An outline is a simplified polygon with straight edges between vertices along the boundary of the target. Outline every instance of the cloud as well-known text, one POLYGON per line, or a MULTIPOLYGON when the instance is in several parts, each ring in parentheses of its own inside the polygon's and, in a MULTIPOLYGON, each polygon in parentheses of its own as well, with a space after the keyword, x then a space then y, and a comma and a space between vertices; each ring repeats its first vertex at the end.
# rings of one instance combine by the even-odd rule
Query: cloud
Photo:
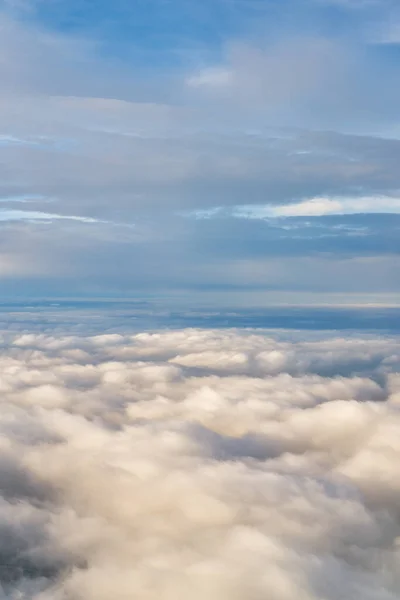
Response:
POLYGON ((192 76, 187 79, 187 85, 191 87, 201 87, 206 86, 217 87, 229 87, 233 82, 233 76, 232 72, 226 69, 218 68, 214 68, 204 69, 197 74, 192 76))
POLYGON ((93 223, 100 222, 96 219, 70 215, 62 215, 37 211, 17 210, 0 210, 0 221, 17 221, 21 220, 34 221, 51 221, 55 219, 64 219, 89 223, 93 223))
MULTIPOLYGON (((242 120, 252 114, 257 116, 259 122, 278 124, 305 129, 324 129, 364 135, 390 135, 390 124, 396 121, 393 99, 398 97, 400 89, 392 82, 394 56, 384 54, 376 43, 378 36, 376 22, 381 20, 379 13, 371 18, 375 26, 363 24, 364 33, 352 31, 323 35, 308 30, 309 24, 304 22, 304 10, 299 9, 299 30, 287 32, 278 30, 271 32, 267 39, 245 40, 229 40, 223 47, 216 62, 201 66, 187 74, 186 83, 194 91, 194 101, 199 105, 199 97, 207 103, 208 109, 237 115, 242 120), (384 104, 387 112, 385 117, 378 115, 379 107, 384 104), (379 81, 379 92, 375 87, 379 81)), ((355 20, 351 24, 360 30, 360 23, 355 20)), ((356 17, 358 10, 345 15, 356 17)))
POLYGON ((315 217, 328 215, 379 213, 400 214, 400 199, 388 197, 378 197, 364 198, 314 198, 297 203, 277 206, 246 206, 234 208, 232 212, 234 216, 245 218, 268 218, 291 217, 302 217, 306 216, 315 217))
POLYGON ((3 598, 10 600, 18 596, 40 600, 51 598, 170 598, 256 598, 313 599, 357 595, 376 600, 395 599, 400 590, 397 574, 399 524, 399 385, 400 349, 397 339, 389 337, 332 337, 298 341, 251 332, 191 329, 130 335, 106 334, 93 337, 37 334, 3 334, 1 343, 0 492, 0 579, 3 598))
POLYGON ((289 103, 295 99, 301 103, 304 97, 313 98, 324 78, 324 70, 329 63, 332 78, 340 74, 336 71, 341 71, 341 48, 325 38, 310 37, 280 40, 263 48, 244 43, 232 43, 225 48, 224 64, 217 66, 204 68, 187 79, 187 84, 196 87, 208 87, 217 94, 226 88, 232 102, 236 102, 253 105, 261 104, 267 110, 279 110, 278 105, 289 103))

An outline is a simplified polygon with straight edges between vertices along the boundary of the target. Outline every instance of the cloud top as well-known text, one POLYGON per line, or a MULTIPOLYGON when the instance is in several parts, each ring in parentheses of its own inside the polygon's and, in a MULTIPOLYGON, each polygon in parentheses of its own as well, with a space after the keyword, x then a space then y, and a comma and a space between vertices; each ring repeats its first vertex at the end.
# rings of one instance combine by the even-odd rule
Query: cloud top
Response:
POLYGON ((1 597, 8 599, 137 599, 208 598, 217 600, 258 598, 315 600, 348 597, 387 600, 399 597, 399 456, 400 348, 396 338, 320 338, 302 342, 239 331, 180 330, 175 332, 97 335, 93 337, 51 336, 40 334, 3 335, 1 340, 0 497, 0 565, 1 597))

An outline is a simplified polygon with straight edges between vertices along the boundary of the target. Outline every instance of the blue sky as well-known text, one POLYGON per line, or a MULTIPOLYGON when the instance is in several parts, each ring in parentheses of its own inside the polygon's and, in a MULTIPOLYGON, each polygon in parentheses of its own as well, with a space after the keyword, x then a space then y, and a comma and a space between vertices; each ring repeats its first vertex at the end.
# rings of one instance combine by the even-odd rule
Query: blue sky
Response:
POLYGON ((190 298, 214 297, 227 305, 235 294, 242 303, 303 303, 398 304, 400 297, 400 127, 398 111, 400 100, 400 6, 393 0, 134 0, 4 0, 0 2, 0 283, 3 296, 125 297, 184 294, 190 298))

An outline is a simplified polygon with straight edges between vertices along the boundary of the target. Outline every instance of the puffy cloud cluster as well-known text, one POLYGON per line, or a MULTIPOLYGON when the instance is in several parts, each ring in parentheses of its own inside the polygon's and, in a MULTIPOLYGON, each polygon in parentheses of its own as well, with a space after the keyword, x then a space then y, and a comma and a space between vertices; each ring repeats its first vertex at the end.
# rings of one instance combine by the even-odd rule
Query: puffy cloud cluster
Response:
POLYGON ((352 337, 340 338, 315 336, 299 342, 284 336, 272 338, 252 331, 184 330, 128 335, 113 334, 88 337, 5 333, 1 339, 0 378, 1 401, 0 426, 0 599, 67 600, 182 600, 187 598, 217 600, 335 600, 339 598, 386 600, 398 598, 400 591, 400 347, 397 338, 352 337))

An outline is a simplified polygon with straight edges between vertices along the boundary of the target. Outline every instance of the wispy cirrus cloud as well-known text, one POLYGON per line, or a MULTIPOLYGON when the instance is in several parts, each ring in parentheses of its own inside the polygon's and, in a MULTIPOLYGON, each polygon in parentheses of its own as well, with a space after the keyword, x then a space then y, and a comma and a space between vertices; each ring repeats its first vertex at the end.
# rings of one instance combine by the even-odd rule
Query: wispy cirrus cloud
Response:
MULTIPOLYGON (((4 222, 13 221, 52 221, 61 219, 84 222, 85 223, 97 223, 102 222, 97 219, 87 217, 71 215, 63 215, 55 213, 49 213, 37 211, 22 210, 0 209, 0 221, 4 222)), ((21 200, 24 202, 27 200, 21 200)))
POLYGON ((291 217, 316 217, 328 215, 367 214, 375 213, 380 214, 386 213, 391 214, 400 214, 400 198, 384 197, 366 197, 354 198, 339 197, 335 198, 314 198, 296 203, 290 204, 258 206, 243 206, 234 208, 232 211, 233 216, 245 218, 268 218, 291 217))

